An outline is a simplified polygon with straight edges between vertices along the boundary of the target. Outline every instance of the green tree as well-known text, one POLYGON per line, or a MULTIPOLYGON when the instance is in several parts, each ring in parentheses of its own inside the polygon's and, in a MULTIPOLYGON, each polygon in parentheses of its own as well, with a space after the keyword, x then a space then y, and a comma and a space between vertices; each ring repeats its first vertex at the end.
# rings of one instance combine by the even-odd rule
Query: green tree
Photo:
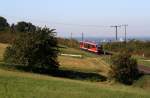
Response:
POLYGON ((139 73, 136 59, 132 58, 131 54, 127 51, 125 50, 123 51, 122 51, 119 53, 113 56, 112 57, 112 67, 111 65, 112 71, 111 76, 113 77, 118 81, 125 84, 132 84, 134 80, 138 78, 139 77, 139 73))
POLYGON ((59 63, 58 65, 57 57, 58 53, 59 53, 57 44, 57 40, 55 37, 55 33, 53 29, 51 30, 47 28, 37 28, 39 29, 35 32, 30 33, 30 32, 20 34, 18 38, 16 38, 16 39, 12 45, 6 49, 4 56, 4 58, 5 62, 17 64, 21 64, 21 66, 25 66, 29 68, 29 69, 33 71, 44 72, 49 72, 52 70, 58 69, 59 63))
POLYGON ((8 24, 6 19, 5 18, 0 16, 0 31, 2 31, 6 29, 8 26, 9 28, 9 24, 8 24))
POLYGON ((27 22, 21 21, 20 23, 19 21, 15 27, 17 32, 35 32, 36 28, 37 27, 32 24, 33 23, 27 22))

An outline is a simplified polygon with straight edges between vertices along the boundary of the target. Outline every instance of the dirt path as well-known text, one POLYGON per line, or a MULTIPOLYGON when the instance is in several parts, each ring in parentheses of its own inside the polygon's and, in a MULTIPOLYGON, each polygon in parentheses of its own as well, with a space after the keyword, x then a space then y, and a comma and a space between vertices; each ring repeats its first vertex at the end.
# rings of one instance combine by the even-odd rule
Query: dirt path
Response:
POLYGON ((150 67, 145 66, 141 65, 137 66, 139 67, 139 71, 141 72, 144 72, 146 74, 150 74, 150 67))

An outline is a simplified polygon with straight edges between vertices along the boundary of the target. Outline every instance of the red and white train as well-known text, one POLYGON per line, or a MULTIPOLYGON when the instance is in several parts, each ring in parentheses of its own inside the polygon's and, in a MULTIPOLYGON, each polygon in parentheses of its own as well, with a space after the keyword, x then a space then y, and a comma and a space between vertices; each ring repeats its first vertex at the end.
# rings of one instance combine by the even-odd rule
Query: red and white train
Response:
POLYGON ((80 41, 80 49, 82 49, 90 52, 97 53, 98 53, 98 54, 103 52, 102 45, 98 45, 97 43, 89 41, 80 41))

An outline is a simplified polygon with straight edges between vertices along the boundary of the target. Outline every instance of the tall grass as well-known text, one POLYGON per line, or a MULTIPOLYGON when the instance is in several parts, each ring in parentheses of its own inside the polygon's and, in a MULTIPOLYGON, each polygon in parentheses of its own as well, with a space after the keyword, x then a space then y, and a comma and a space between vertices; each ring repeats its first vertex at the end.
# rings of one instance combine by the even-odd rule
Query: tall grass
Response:
POLYGON ((150 96, 150 95, 148 92, 141 89, 129 87, 122 86, 109 86, 104 84, 100 84, 87 82, 75 81, 73 80, 63 79, 51 77, 39 75, 26 73, 15 72, 0 70, 0 98, 149 98, 150 96))

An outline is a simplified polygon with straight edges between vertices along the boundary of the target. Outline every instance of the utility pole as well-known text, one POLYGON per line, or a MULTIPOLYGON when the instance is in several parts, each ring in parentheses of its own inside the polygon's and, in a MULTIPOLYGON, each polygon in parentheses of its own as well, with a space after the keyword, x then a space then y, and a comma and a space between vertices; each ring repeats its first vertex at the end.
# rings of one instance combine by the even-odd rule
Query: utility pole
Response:
POLYGON ((116 42, 118 39, 118 27, 122 27, 121 26, 115 25, 116 26, 112 26, 110 27, 114 27, 116 31, 116 42))
POLYGON ((72 31, 71 33, 70 40, 71 44, 71 48, 73 46, 72 39, 72 31))
POLYGON ((82 31, 82 43, 84 40, 84 35, 82 31))
POLYGON ((71 38, 70 38, 72 41, 72 32, 71 34, 71 38))
POLYGON ((124 26, 125 32, 125 44, 127 41, 127 26, 129 25, 125 24, 121 26, 124 26))

